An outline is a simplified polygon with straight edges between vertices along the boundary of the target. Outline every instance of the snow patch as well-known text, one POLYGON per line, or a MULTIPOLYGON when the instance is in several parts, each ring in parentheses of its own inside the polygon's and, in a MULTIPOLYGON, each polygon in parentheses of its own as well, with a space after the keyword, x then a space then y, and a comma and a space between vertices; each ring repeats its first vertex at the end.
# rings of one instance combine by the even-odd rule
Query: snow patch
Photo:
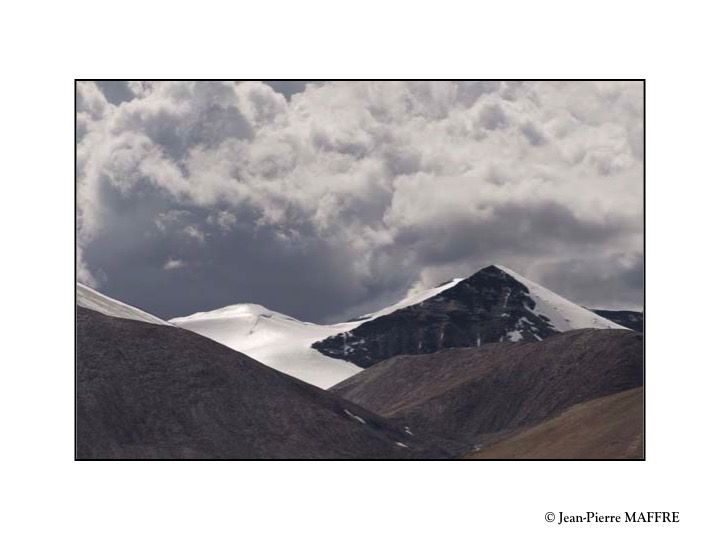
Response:
POLYGON ((173 325, 155 316, 141 310, 135 307, 116 300, 80 283, 76 283, 76 302, 78 306, 93 310, 108 316, 140 321, 153 324, 171 326, 173 325))
POLYGON ((514 330, 507 333, 507 337, 509 341, 514 342, 520 341, 522 338, 522 333, 518 330, 514 330))
POLYGON ((362 418, 354 414, 346 409, 343 409, 346 414, 350 417, 359 422, 363 424, 367 424, 367 422, 362 418))

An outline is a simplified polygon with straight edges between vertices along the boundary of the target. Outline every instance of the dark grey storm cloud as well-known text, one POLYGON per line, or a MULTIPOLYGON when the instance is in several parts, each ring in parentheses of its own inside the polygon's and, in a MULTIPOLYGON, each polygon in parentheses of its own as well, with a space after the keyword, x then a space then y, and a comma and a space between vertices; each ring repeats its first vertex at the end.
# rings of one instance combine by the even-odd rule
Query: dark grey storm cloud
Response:
POLYGON ((313 81, 297 80, 269 80, 264 82, 274 90, 284 95, 289 100, 295 94, 302 93, 305 89, 308 83, 313 81))
POLYGON ((104 95, 105 99, 111 104, 118 105, 126 101, 132 100, 135 96, 129 86, 127 81, 106 80, 102 81, 96 81, 96 83, 104 95))
POLYGON ((78 84, 78 278, 113 296, 167 318, 240 302, 254 302, 303 319, 325 321, 354 316, 398 299, 412 286, 427 286, 471 273, 492 262, 507 265, 580 303, 595 307, 639 307, 642 303, 642 88, 639 83, 587 83, 411 82, 295 84, 271 83, 178 83, 78 84))

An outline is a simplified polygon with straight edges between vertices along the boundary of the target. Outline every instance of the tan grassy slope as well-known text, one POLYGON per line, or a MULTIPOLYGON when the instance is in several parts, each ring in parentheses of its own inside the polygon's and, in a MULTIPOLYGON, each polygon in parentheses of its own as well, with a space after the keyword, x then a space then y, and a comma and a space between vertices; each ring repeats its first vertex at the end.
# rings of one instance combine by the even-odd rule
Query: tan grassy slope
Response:
POLYGON ((639 387, 575 405, 554 418, 518 432, 466 457, 470 459, 541 459, 545 458, 576 459, 590 458, 603 459, 642 459, 644 451, 643 438, 643 388, 639 387))

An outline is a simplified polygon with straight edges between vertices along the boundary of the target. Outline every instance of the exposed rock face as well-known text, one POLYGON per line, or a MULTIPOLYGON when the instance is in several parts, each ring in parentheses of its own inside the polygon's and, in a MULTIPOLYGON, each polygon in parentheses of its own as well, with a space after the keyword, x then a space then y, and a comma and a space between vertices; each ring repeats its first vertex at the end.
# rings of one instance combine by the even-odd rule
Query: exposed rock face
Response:
POLYGON ((420 303, 367 322, 348 332, 329 337, 312 345, 326 356, 348 360, 362 367, 368 367, 393 356, 412 354, 423 354, 454 347, 476 347, 485 343, 526 340, 541 340, 559 331, 545 314, 535 312, 536 303, 527 287, 508 273, 495 266, 489 266, 441 293, 420 303))
POLYGON ((79 459, 147 458, 306 459, 380 458, 401 459, 447 457, 446 453, 374 414, 337 396, 269 368, 244 355, 197 334, 179 328, 107 316, 92 310, 77 307, 76 405, 77 409, 76 454, 79 459))
POLYGON ((331 391, 370 410, 409 427, 413 433, 465 441, 470 445, 486 441, 494 435, 538 423, 576 404, 641 386, 643 382, 643 356, 642 335, 629 330, 587 329, 559 333, 541 342, 501 343, 489 344, 476 348, 451 349, 425 355, 399 356, 384 361, 334 386, 331 391))
POLYGON ((642 333, 644 330, 644 313, 630 310, 608 310, 594 309, 593 312, 626 328, 642 333))

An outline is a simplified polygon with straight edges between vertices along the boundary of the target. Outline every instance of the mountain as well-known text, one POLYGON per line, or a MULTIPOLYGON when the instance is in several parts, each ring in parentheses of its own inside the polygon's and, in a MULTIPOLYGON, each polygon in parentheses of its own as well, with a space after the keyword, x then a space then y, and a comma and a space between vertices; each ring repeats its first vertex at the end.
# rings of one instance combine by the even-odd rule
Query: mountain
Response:
POLYGON ((413 292, 395 304, 346 322, 324 325, 301 321, 256 304, 237 304, 211 311, 170 319, 171 324, 193 331, 253 357, 269 366, 323 388, 327 388, 382 360, 400 354, 422 354, 452 347, 478 346, 483 343, 527 339, 540 340, 556 333, 578 328, 621 328, 621 326, 556 294, 502 266, 488 266, 467 279, 455 279, 433 288, 413 292))
POLYGON ((626 310, 608 310, 594 309, 593 312, 626 328, 642 333, 644 330, 644 313, 642 312, 626 310))
POLYGON ((507 432, 542 422, 574 405, 643 385, 643 336, 630 330, 604 329, 583 329, 555 334, 542 341, 527 341, 515 343, 490 343, 480 347, 448 349, 429 354, 397 356, 375 365, 331 388, 332 392, 401 425, 407 425, 413 433, 464 442, 470 447, 496 439, 507 432))
POLYGON ((241 304, 176 320, 181 324, 220 334, 235 346, 274 353, 291 337, 285 356, 291 364, 294 349, 320 355, 319 371, 336 361, 309 347, 316 337, 341 330, 347 336, 382 319, 417 321, 418 309, 435 306, 423 320, 435 322, 437 313, 446 313, 446 332, 490 313, 487 326, 501 334, 499 342, 392 357, 352 375, 328 392, 270 368, 237 351, 77 284, 76 454, 79 459, 149 458, 412 459, 465 455, 472 458, 593 457, 642 457, 642 411, 638 403, 643 382, 642 335, 629 330, 608 328, 611 323, 500 267, 487 267, 474 276, 415 293, 382 310, 336 326, 306 323, 256 305, 241 304), (569 327, 592 323, 605 329, 570 330, 569 327), (515 321, 513 329, 496 322, 515 321))
POLYGON ((354 328, 350 328, 313 343, 312 347, 327 356, 348 361, 365 368, 397 355, 424 354, 455 347, 478 347, 482 344, 498 342, 527 340, 538 341, 560 332, 583 328, 617 329, 621 326, 585 308, 574 303, 502 266, 493 265, 485 268, 466 279, 455 280, 418 302, 406 303, 398 309, 373 316, 354 328))
POLYGON ((173 325, 190 330, 246 354, 271 367, 322 388, 327 388, 361 371, 354 363, 332 358, 312 348, 312 344, 329 336, 350 331, 367 321, 420 302, 441 292, 458 281, 456 280, 431 289, 416 291, 400 301, 377 312, 368 314, 348 322, 326 325, 304 322, 256 304, 236 304, 212 311, 171 319, 173 325))
POLYGON ((643 427, 644 423, 643 388, 639 387, 575 405, 553 418, 504 438, 480 450, 469 454, 466 459, 551 459, 561 456, 567 459, 644 459, 644 442, 643 427))
POLYGON ((326 388, 359 372, 360 368, 349 362, 330 358, 311 348, 312 343, 329 335, 352 328, 358 324, 321 325, 301 321, 256 304, 237 304, 209 312, 198 313, 185 317, 170 319, 176 326, 190 330, 250 356, 266 365, 322 388, 326 388))
POLYGON ((93 289, 80 283, 76 283, 76 305, 86 308, 111 316, 161 325, 169 325, 171 324, 153 315, 147 313, 135 307, 123 303, 119 301, 104 295, 93 289))
MULTIPOLYGON (((76 312, 76 456, 80 459, 168 459, 187 458, 214 459, 403 459, 448 457, 445 452, 390 422, 342 398, 269 368, 249 357, 192 332, 169 325, 107 315, 79 305, 76 312)), ((116 304, 103 301, 98 305, 104 310, 114 311, 116 304)), ((77 299, 87 304, 87 294, 77 299)))

